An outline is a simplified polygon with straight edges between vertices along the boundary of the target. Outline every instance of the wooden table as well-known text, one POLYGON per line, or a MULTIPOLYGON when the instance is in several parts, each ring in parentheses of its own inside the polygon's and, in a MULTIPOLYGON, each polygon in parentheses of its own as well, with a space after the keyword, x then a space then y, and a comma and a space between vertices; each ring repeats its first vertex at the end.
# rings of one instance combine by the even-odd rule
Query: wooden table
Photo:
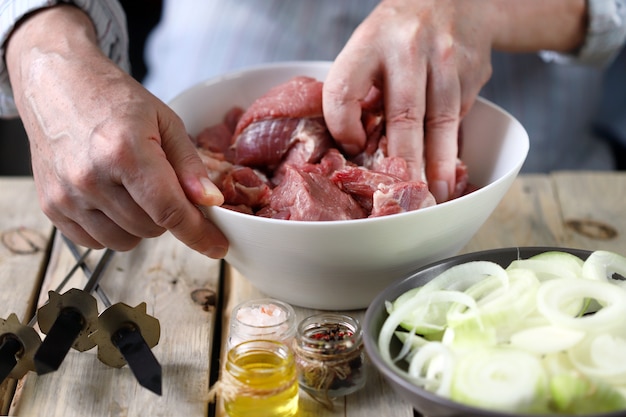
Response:
MULTIPOLYGON (((8 379, 0 386, 0 411, 2 415, 31 416, 203 416, 224 415, 222 408, 208 403, 207 391, 217 377, 226 327, 232 307, 243 300, 263 296, 244 277, 220 262, 201 256, 167 235, 144 242, 132 251, 115 255, 102 280, 102 286, 113 303, 123 302, 133 307, 145 301, 148 313, 160 320, 161 340, 153 350, 163 368, 163 395, 159 397, 139 385, 128 367, 112 368, 98 361, 96 348, 84 352, 70 351, 58 371, 41 376, 31 372, 19 381, 8 379)), ((463 251, 467 252, 499 247, 544 245, 626 252, 626 173, 558 172, 551 175, 523 175, 518 178, 499 206, 463 251)), ((32 178, 0 178, 0 319, 14 312, 24 322, 28 322, 35 312, 48 298, 48 291, 54 289, 76 262, 39 208, 32 178)), ((332 411, 323 408, 303 393, 300 403, 300 416, 413 416, 413 410, 393 393, 377 372, 371 370, 365 388, 357 393, 337 401, 332 411)), ((82 287, 87 280, 79 270, 62 292, 72 287, 82 287)), ((90 253, 87 263, 93 268, 102 251, 90 253)), ((299 319, 311 312, 296 308, 299 319)), ((356 311, 355 315, 362 317, 363 311, 356 311)))

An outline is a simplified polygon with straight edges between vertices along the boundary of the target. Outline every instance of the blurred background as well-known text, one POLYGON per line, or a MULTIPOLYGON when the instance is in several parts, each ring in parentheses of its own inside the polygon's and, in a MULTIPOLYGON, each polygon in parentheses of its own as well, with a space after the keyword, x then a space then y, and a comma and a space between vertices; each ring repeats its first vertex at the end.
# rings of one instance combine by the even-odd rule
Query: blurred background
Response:
MULTIPOLYGON (((141 81, 147 72, 143 57, 143 50, 147 35, 160 19, 162 7, 162 0, 119 0, 128 16, 130 58, 133 77, 141 81)), ((27 137, 20 119, 0 119, 0 175, 19 176, 32 175, 29 147, 27 137)))
MULTIPOLYGON (((607 166, 602 169, 626 170, 626 83, 624 79, 626 68, 626 47, 604 74, 604 91, 598 92, 604 98, 600 104, 594 126, 586 126, 593 135, 607 141, 610 148, 607 152, 611 154, 614 160, 613 167, 607 166)), ((160 20, 163 7, 163 0, 119 0, 127 15, 130 41, 130 57, 133 77, 142 82, 148 70, 144 60, 144 46, 148 35, 160 20)), ((0 119, 0 175, 32 175, 28 142, 22 123, 19 119, 0 119)), ((513 114, 526 126, 525 116, 533 122, 550 119, 540 117, 533 113, 524 114, 529 108, 519 107, 517 103, 519 97, 510 90, 511 85, 500 85, 492 79, 484 88, 480 94, 493 101, 513 114)), ((526 83, 533 83, 533 73, 524 66, 524 57, 517 57, 516 62, 522 64, 508 68, 512 65, 505 60, 499 63, 501 67, 523 75, 513 85, 519 92, 527 88, 526 83)), ((549 138, 553 131, 548 129, 553 125, 539 127, 545 130, 544 135, 548 137, 543 145, 537 142, 538 138, 534 136, 535 142, 532 146, 542 149, 548 150, 559 145, 550 143, 549 138)), ((581 164, 576 168, 566 166, 570 169, 599 169, 593 165, 581 164)), ((563 72, 573 74, 584 69, 572 67, 563 69, 563 72)), ((493 62, 497 65, 504 54, 493 53, 493 62)), ((561 112, 566 118, 565 123, 570 124, 573 115, 561 112)), ((528 159, 524 170, 535 172, 528 159)), ((587 160, 593 160, 592 155, 581 152, 587 160)), ((563 91, 579 87, 575 85, 563 87, 563 91)), ((515 75, 502 79, 509 84, 515 75)), ((543 109, 538 107, 535 112, 543 113, 543 109)), ((563 83, 567 83, 569 78, 565 75, 563 83)), ((533 53, 533 60, 539 60, 537 56, 533 53)), ((573 141, 571 147, 579 146, 573 141)), ((607 143, 602 143, 603 147, 607 148, 607 143)), ((561 160, 562 153, 556 156, 561 160)), ((556 77, 552 81, 559 81, 556 77)))

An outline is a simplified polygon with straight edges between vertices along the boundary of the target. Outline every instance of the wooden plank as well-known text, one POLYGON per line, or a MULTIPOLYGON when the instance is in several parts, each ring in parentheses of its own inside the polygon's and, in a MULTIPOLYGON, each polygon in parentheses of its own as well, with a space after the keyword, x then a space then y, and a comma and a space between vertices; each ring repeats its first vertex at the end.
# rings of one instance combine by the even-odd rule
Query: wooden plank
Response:
MULTIPOLYGON (((396 394, 384 380, 378 371, 371 364, 367 362, 367 380, 364 388, 357 392, 344 398, 336 399, 333 404, 333 410, 329 410, 321 405, 300 389, 299 410, 299 416, 334 417, 358 417, 367 415, 376 416, 413 417, 413 408, 396 394)), ((222 356, 226 353, 224 347, 228 333, 228 324, 233 307, 245 300, 266 297, 261 291, 251 285, 249 281, 234 268, 227 266, 225 281, 224 318, 223 316, 224 330, 222 336, 222 356)), ((294 306, 298 321, 318 311, 294 306)), ((364 318, 365 310, 344 312, 360 320, 364 318)), ((216 416, 227 416, 219 400, 216 412, 216 416)))
MULTIPOLYGON (((0 177, 0 287, 0 317, 4 319, 14 312, 22 322, 27 322, 30 318, 47 258, 47 246, 53 231, 52 225, 41 211, 38 205, 35 187, 32 178, 0 177)), ((6 415, 15 386, 15 380, 8 379, 0 385, 0 414, 6 415)))
POLYGON ((565 232, 564 241, 568 246, 592 250, 600 249, 613 251, 626 255, 626 172, 587 172, 583 174, 579 172, 560 172, 553 175, 553 179, 559 204, 561 208, 565 232))
POLYGON ((553 246, 561 244, 564 240, 564 233, 560 207, 555 197, 554 185, 548 176, 527 174, 516 179, 507 193, 491 215, 469 243, 463 248, 462 253, 466 253, 496 248, 526 246, 553 246))
MULTIPOLYGON (((16 415, 86 416, 133 415, 168 416, 177 415, 194 416, 207 416, 207 397, 209 381, 211 346, 216 308, 204 302, 211 299, 210 295, 217 293, 219 282, 220 262, 205 257, 184 246, 170 235, 166 234, 158 238, 144 241, 132 251, 115 254, 101 282, 104 290, 113 303, 123 302, 133 307, 144 301, 147 305, 147 313, 160 320, 161 334, 159 343, 153 350, 163 369, 163 395, 159 397, 139 385, 127 366, 120 369, 106 366, 97 359, 97 348, 84 352, 70 351, 59 371, 41 376, 30 374, 16 396, 11 412, 16 415)), ((70 253, 57 239, 42 293, 40 304, 47 300, 47 290, 54 288, 75 262, 70 253)), ((70 286, 82 288, 86 279, 79 273, 70 286)), ((88 257, 92 270, 102 251, 98 251, 88 257)), ((100 313, 105 308, 100 304, 100 313)))

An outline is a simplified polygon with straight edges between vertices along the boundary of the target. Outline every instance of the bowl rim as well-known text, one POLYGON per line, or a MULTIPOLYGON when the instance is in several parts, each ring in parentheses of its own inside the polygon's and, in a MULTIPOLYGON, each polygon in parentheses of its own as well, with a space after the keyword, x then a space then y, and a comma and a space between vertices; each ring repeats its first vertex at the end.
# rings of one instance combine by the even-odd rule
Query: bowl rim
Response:
MULTIPOLYGON (((430 263, 419 268, 405 277, 395 281, 387 287, 374 298, 366 310, 362 324, 364 346, 368 356, 373 365, 391 384, 400 386, 405 390, 419 396, 441 408, 446 408, 450 410, 450 416, 455 415, 490 417, 537 417, 537 414, 508 413, 482 409, 457 402, 416 386, 386 365, 380 356, 378 346, 378 337, 372 331, 375 323, 385 311, 385 301, 393 299, 404 292, 403 288, 410 284, 420 276, 436 269, 446 269, 452 266, 474 260, 491 260, 495 257, 504 256, 509 259, 512 255, 517 255, 517 258, 522 259, 541 253, 549 251, 561 251, 573 254, 585 260, 594 250, 556 246, 512 246, 478 251, 461 254, 430 263)), ((620 417, 626 415, 626 410, 607 413, 589 414, 588 417, 620 417)), ((574 417, 563 414, 558 414, 559 417, 574 417)), ((495 259, 496 264, 501 262, 495 259)), ((504 267, 508 266, 500 263, 504 267)), ((415 407, 413 401, 411 405, 415 407)))

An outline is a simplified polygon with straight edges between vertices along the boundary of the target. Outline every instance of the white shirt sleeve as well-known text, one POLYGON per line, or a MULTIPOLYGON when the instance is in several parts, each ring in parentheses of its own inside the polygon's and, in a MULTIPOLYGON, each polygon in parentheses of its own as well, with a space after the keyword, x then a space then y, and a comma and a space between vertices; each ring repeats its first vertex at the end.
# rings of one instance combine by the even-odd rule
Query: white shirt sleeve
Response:
POLYGON ((574 55, 558 53, 553 51, 541 51, 540 56, 547 61, 554 61, 560 63, 577 63, 602 67, 608 65, 620 51, 626 40, 626 0, 587 0, 588 16, 588 25, 586 37, 582 48, 574 55))
POLYGON ((39 9, 62 3, 72 3, 88 14, 94 24, 100 48, 114 62, 127 71, 129 70, 128 45, 128 37, 125 14, 120 4, 115 0, 9 0, 0 2, 0 54, 1 58, 0 63, 0 117, 11 117, 18 116, 4 58, 5 52, 5 43, 18 21, 27 14, 39 9))

